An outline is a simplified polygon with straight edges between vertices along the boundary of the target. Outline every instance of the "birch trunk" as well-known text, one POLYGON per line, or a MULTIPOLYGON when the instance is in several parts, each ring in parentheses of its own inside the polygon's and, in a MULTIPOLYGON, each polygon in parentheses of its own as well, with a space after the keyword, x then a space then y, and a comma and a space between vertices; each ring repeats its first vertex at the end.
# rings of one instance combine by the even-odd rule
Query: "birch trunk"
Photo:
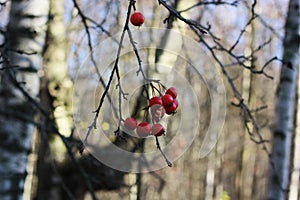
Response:
POLYGON ((299 8, 300 0, 290 0, 285 29, 284 48, 283 58, 284 62, 281 71, 280 80, 277 93, 277 98, 275 114, 275 119, 273 135, 273 142, 272 157, 271 157, 275 170, 271 167, 270 171, 268 193, 267 200, 277 200, 286 199, 287 193, 283 190, 288 188, 290 171, 290 164, 292 149, 292 142, 294 131, 296 108, 296 101, 297 83, 299 63, 299 8))
MULTIPOLYGON (((300 112, 298 112, 300 107, 300 86, 299 88, 300 81, 298 77, 298 86, 297 93, 298 97, 297 102, 297 109, 296 124, 294 140, 294 146, 295 148, 293 150, 293 169, 291 173, 291 177, 289 191, 289 200, 297 200, 300 198, 299 194, 300 190, 299 184, 300 178, 300 153, 299 155, 300 149, 300 112)), ((299 77, 299 73, 298 71, 298 75, 299 77)))
MULTIPOLYGON (((43 57, 43 62, 44 64, 43 69, 44 73, 41 79, 41 102, 44 108, 53 115, 58 129, 60 133, 68 137, 71 133, 72 125, 71 109, 72 95, 72 83, 69 77, 67 62, 67 51, 66 28, 64 21, 64 2, 59 0, 50 0, 50 5, 48 27, 47 32, 46 45, 43 57)), ((49 158, 49 139, 51 139, 50 150, 53 155, 53 157, 59 161, 63 160, 65 153, 65 149, 64 145, 58 137, 44 130, 39 130, 45 132, 40 134, 36 142, 38 153, 37 171, 38 179, 37 199, 53 199, 58 197, 53 197, 53 194, 59 195, 59 187, 53 187, 49 188, 49 172, 48 170, 49 160, 44 158, 49 158), (49 138, 45 138, 46 134, 49 138)), ((48 119, 42 116, 40 120, 47 125, 48 119)))
POLYGON ((37 0, 13 0, 11 3, 10 20, 7 28, 5 50, 5 54, 8 66, 18 66, 15 68, 9 68, 1 73, 0 98, 0 102, 1 106, 0 111, 0 148, 0 199, 4 200, 17 199, 22 199, 25 178, 27 173, 26 171, 28 158, 28 154, 31 149, 32 137, 35 127, 32 123, 34 119, 36 112, 33 105, 24 94, 29 94, 33 99, 37 99, 39 91, 39 79, 38 72, 42 65, 42 61, 41 54, 44 47, 46 28, 46 24, 48 19, 49 9, 49 2, 46 0, 41 1, 37 0), (25 52, 19 54, 17 51, 25 52))
MULTIPOLYGON (((242 155, 241 172, 240 185, 241 185, 239 193, 240 195, 240 199, 253 199, 253 194, 255 174, 255 167, 257 160, 257 151, 258 145, 250 140, 248 131, 245 127, 244 140, 244 145, 242 155)), ((256 103, 258 96, 256 90, 258 90, 259 81, 257 75, 246 69, 244 69, 243 74, 243 91, 242 96, 249 101, 248 102, 249 107, 253 110, 257 107, 256 103)), ((248 56, 247 54, 251 55, 255 49, 256 43, 255 38, 257 30, 257 22, 255 20, 248 28, 250 33, 249 44, 249 48, 244 52, 248 56)), ((255 69, 256 64, 254 59, 248 62, 250 68, 255 69)), ((248 127, 251 132, 253 132, 253 126, 249 122, 248 127)), ((255 117, 256 113, 253 114, 255 117)))

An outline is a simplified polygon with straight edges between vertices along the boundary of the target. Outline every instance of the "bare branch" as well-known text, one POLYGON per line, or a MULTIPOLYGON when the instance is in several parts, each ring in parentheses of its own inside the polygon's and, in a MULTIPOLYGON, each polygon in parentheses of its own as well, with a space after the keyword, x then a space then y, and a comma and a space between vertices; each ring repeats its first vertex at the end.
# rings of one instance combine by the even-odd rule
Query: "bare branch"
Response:
POLYGON ((238 5, 238 1, 234 1, 230 2, 220 0, 218 1, 200 1, 197 3, 183 10, 177 12, 181 13, 186 12, 190 10, 200 6, 211 5, 227 5, 237 7, 238 5))
MULTIPOLYGON (((166 1, 162 0, 158 0, 159 4, 163 5, 170 13, 171 15, 184 22, 190 26, 194 28, 202 34, 206 34, 208 28, 206 28, 201 25, 195 21, 188 19, 184 18, 176 9, 166 3, 166 1)), ((165 22, 169 20, 167 19, 163 20, 165 21, 165 22)))

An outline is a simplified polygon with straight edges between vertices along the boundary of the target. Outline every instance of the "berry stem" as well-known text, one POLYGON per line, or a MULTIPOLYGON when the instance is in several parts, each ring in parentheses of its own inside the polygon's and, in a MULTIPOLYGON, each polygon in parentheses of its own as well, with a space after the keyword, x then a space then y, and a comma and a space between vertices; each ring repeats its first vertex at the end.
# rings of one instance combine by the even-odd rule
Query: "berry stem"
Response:
POLYGON ((164 158, 166 162, 169 167, 172 167, 172 164, 168 159, 165 154, 162 150, 160 146, 160 144, 157 136, 155 136, 156 140, 156 143, 157 147, 161 153, 164 158))

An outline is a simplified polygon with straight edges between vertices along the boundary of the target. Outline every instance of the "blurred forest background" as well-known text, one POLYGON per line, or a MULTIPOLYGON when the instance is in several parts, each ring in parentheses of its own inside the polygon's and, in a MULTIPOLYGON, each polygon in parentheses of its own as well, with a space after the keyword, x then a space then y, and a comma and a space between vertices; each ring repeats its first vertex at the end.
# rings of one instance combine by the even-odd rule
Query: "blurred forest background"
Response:
MULTIPOLYGON (((300 116, 298 110, 300 106, 298 80, 299 54, 299 0, 161 0, 155 1, 99 0, 0 0, 0 170, 0 200, 27 199, 45 200, 50 199, 129 199, 189 199, 222 200, 299 199, 299 179, 300 159, 299 155, 300 139, 299 134, 300 116), (119 44, 122 31, 127 33, 123 47, 132 51, 120 57, 119 66, 124 91, 130 93, 129 111, 123 113, 125 118, 147 103, 140 90, 134 87, 143 83, 136 76, 138 63, 128 36, 128 28, 135 33, 134 41, 138 47, 141 41, 149 46, 158 42, 163 46, 171 45, 175 52, 188 47, 168 38, 168 29, 175 30, 199 43, 205 53, 199 55, 198 64, 204 71, 218 68, 226 88, 226 113, 225 122, 217 143, 208 155, 200 159, 199 151, 211 122, 212 102, 205 80, 178 55, 173 55, 160 49, 148 48, 139 50, 146 76, 158 78, 164 85, 178 87, 179 102, 183 105, 172 119, 165 121, 169 134, 161 138, 161 146, 167 145, 179 128, 182 133, 191 131, 190 123, 196 120, 200 124, 193 142, 186 152, 172 163, 174 167, 167 167, 148 173, 131 173, 116 170, 101 163, 86 151, 80 154, 82 143, 80 139, 86 133, 94 117, 93 113, 108 83, 113 64, 104 64, 104 57, 117 56, 116 48, 119 44), (128 8, 132 14, 135 9, 145 15, 145 23, 139 28, 126 23, 128 8), (150 34, 140 34, 146 27, 164 28, 159 41, 154 41, 150 34), (115 44, 98 49, 100 43, 110 38, 115 44), (196 100, 190 104, 192 96, 187 92, 189 87, 193 89, 196 100), (200 113, 199 119, 191 118, 193 112, 200 113)), ((98 128, 92 130, 93 137, 105 133, 115 145, 132 152, 142 152, 157 150, 154 141, 149 139, 127 138, 126 142, 116 137, 114 132, 117 128, 114 109, 118 109, 118 97, 115 86, 118 82, 115 77, 97 120, 98 128)))

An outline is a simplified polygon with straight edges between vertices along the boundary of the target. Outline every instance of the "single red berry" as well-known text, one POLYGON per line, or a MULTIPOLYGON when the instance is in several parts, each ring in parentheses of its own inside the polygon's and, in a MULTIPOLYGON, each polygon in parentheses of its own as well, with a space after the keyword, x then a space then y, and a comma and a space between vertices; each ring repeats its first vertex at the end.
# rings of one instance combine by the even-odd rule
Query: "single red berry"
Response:
POLYGON ((140 12, 136 12, 132 14, 130 18, 130 22, 135 26, 141 26, 143 24, 145 19, 143 14, 140 12))
POLYGON ((152 97, 149 101, 149 107, 152 107, 154 105, 162 105, 163 103, 161 98, 159 97, 152 97))
POLYGON ((151 129, 151 125, 147 122, 140 122, 142 123, 138 124, 136 131, 137 135, 140 137, 148 137, 146 136, 150 135, 151 129))
POLYGON ((172 87, 171 86, 168 90, 167 88, 166 94, 172 95, 171 96, 175 99, 177 96, 177 92, 176 88, 172 87))
POLYGON ((125 119, 124 123, 124 127, 129 130, 135 130, 133 129, 137 128, 137 123, 136 119, 133 118, 133 117, 129 117, 125 119))
POLYGON ((160 136, 164 134, 165 132, 165 127, 164 129, 163 125, 159 124, 154 124, 151 129, 151 133, 155 136, 160 136))
POLYGON ((168 106, 167 107, 172 105, 174 100, 174 99, 170 94, 166 94, 162 96, 162 100, 164 107, 168 106))
POLYGON ((164 107, 166 112, 166 114, 171 115, 169 114, 174 114, 177 108, 176 104, 174 103, 170 106, 168 106, 164 107))

